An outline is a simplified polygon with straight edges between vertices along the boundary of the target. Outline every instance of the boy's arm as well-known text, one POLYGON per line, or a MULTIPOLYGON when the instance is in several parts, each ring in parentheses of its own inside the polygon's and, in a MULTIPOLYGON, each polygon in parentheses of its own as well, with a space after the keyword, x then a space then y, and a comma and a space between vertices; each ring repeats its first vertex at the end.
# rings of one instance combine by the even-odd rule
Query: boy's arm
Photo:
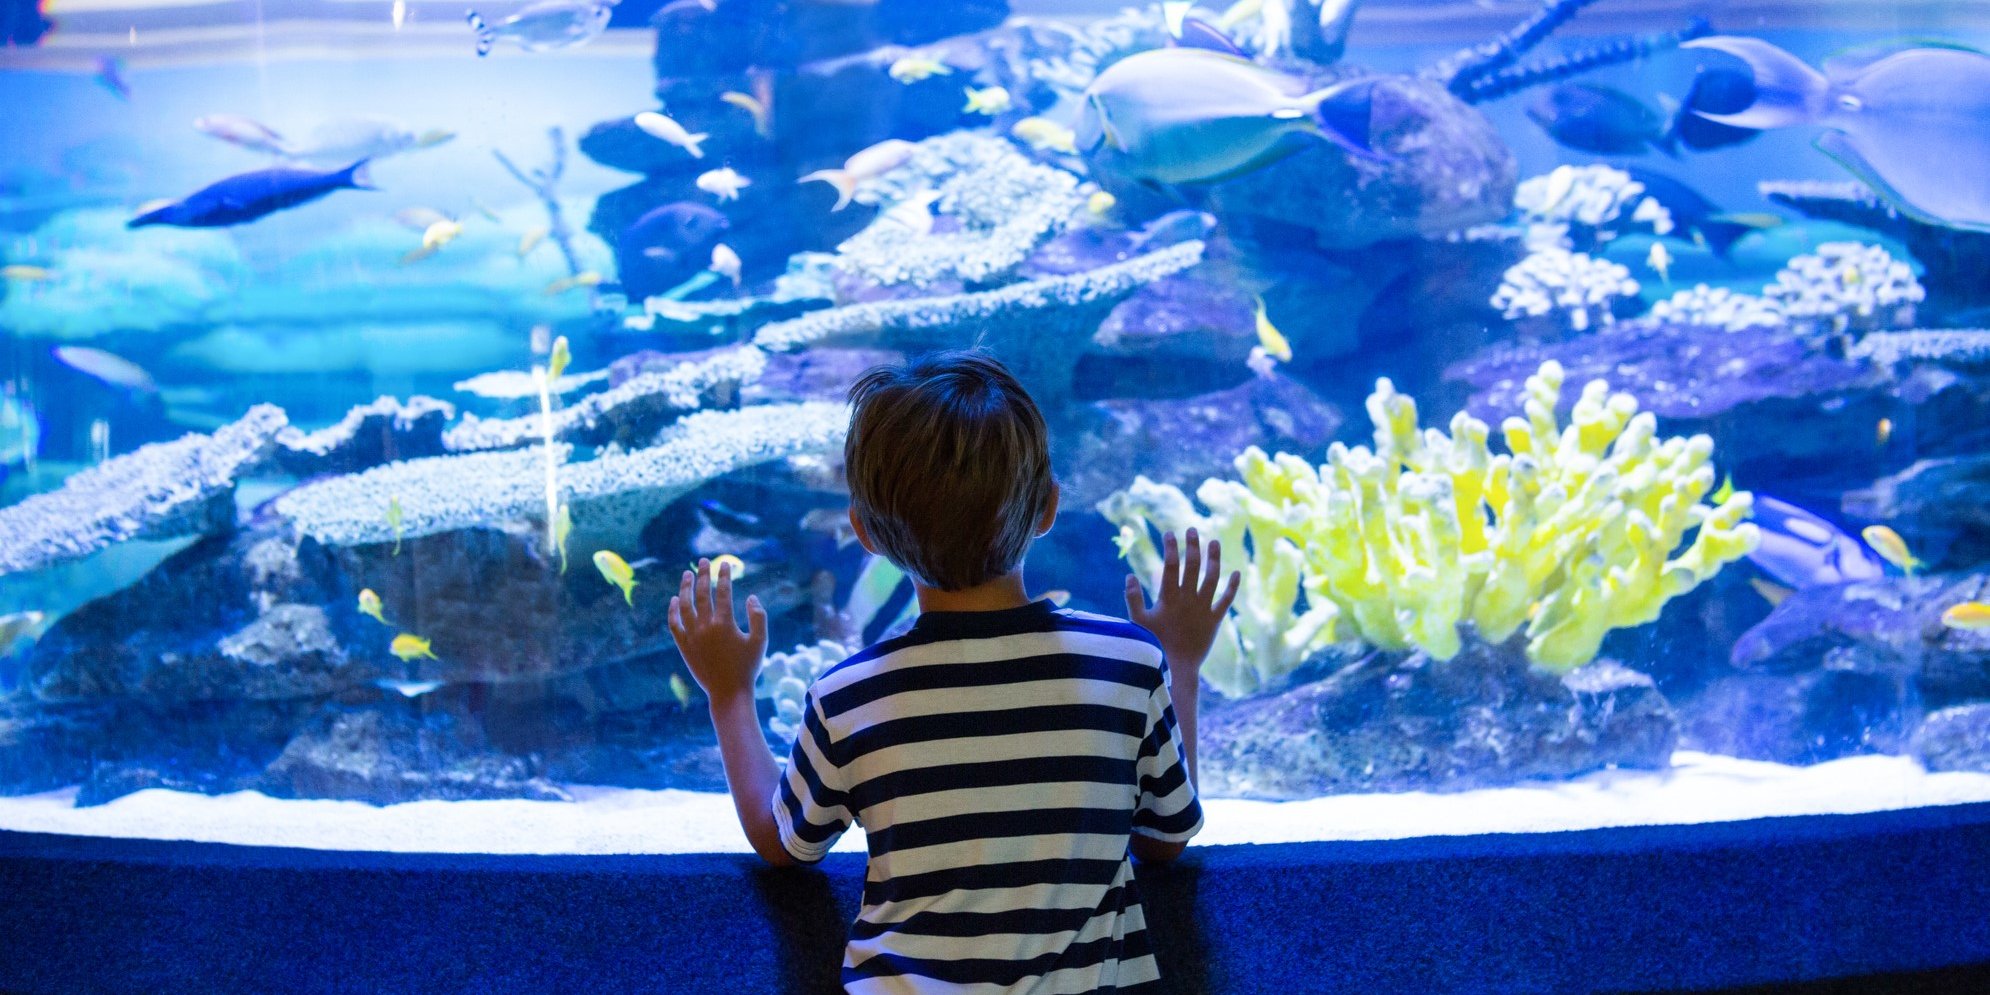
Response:
POLYGON ((766 644, 766 613, 756 597, 747 598, 747 629, 742 632, 734 622, 730 563, 720 566, 716 585, 708 584, 709 561, 700 560, 697 571, 683 573, 678 594, 669 604, 669 628, 688 668, 706 692, 729 787, 741 826, 756 853, 772 865, 786 866, 798 863, 782 844, 770 803, 781 775, 779 765, 760 732, 752 685, 766 644))

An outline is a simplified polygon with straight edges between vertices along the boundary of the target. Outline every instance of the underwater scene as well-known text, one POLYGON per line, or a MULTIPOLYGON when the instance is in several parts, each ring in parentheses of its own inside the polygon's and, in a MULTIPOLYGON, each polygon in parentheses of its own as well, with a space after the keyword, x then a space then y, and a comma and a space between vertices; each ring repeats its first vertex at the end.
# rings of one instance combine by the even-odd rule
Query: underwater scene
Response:
POLYGON ((702 557, 725 562, 770 611, 771 655, 759 680, 768 743, 784 753, 814 676, 917 615, 910 582, 854 540, 841 464, 849 383, 868 367, 937 349, 985 348, 1018 373, 1049 419, 1064 512, 1027 559, 1031 592, 1078 609, 1119 614, 1124 575, 1157 576, 1164 531, 1219 537, 1244 580, 1204 674, 1200 778, 1212 842, 1566 828, 1990 800, 1990 15, 1963 0, 1240 0, 1234 4, 866 0, 470 0, 273 0, 251 5, 124 0, 0 0, 0 794, 0 828, 388 848, 742 849, 706 708, 663 623, 677 574, 702 557))

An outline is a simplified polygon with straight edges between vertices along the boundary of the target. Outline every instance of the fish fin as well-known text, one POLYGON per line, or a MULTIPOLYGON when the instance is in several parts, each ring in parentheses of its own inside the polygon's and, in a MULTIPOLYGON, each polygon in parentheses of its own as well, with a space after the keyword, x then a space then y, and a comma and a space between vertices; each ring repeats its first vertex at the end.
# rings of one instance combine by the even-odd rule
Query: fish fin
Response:
POLYGON ((829 183, 837 192, 838 198, 831 212, 841 211, 850 204, 855 191, 855 179, 844 169, 826 169, 809 173, 799 178, 798 183, 817 181, 829 183))
POLYGON ((1936 48, 1982 55, 1986 54, 1983 49, 1957 42, 1933 38, 1895 38, 1872 43, 1856 45, 1828 56, 1820 64, 1820 68, 1828 78, 1839 80, 1847 79, 1894 55, 1918 48, 1936 48))
POLYGON ((1171 44, 1176 47, 1212 51, 1239 58, 1248 58, 1248 54, 1226 34, 1219 29, 1198 18, 1185 15, 1177 25, 1171 26, 1171 44))
POLYGON ((1372 143, 1371 120, 1373 89, 1377 80, 1371 78, 1342 82, 1299 97, 1299 106, 1309 113, 1320 134, 1353 155, 1376 160, 1387 158, 1376 151, 1372 143))
POLYGON ((1756 91, 1754 102, 1739 112, 1731 113, 1692 112, 1709 121, 1741 128, 1767 129, 1812 123, 1820 112, 1829 83, 1825 76, 1791 53, 1760 39, 1736 36, 1712 36, 1686 42, 1681 48, 1714 50, 1738 58, 1749 65, 1756 91))
POLYGON ((1960 223, 1943 218, 1909 200, 1896 188, 1885 180, 1844 133, 1833 130, 1819 135, 1814 144, 1818 149, 1852 174, 1901 214, 1915 221, 1934 226, 1964 230, 1985 231, 1985 226, 1960 223))
POLYGON ((371 190, 379 190, 372 183, 369 170, 370 159, 361 159, 341 171, 341 178, 346 185, 354 189, 371 190))
POLYGON ((483 57, 488 55, 494 45, 496 38, 496 31, 487 25, 481 17, 473 10, 468 10, 466 14, 466 20, 475 33, 475 43, 478 56, 483 57))

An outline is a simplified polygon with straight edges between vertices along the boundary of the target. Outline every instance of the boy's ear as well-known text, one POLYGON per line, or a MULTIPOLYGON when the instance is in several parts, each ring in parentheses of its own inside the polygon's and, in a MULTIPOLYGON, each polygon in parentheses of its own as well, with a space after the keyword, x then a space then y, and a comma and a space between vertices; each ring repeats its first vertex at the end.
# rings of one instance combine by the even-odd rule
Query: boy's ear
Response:
POLYGON ((1048 533, 1053 525, 1059 509, 1061 490, 1056 482, 1052 480, 1045 506, 1044 513, 1036 524, 1035 536, 1040 538, 1048 533))
POLYGON ((849 520, 853 531, 861 547, 869 554, 878 555, 877 550, 863 523, 855 513, 854 504, 848 511, 849 520))

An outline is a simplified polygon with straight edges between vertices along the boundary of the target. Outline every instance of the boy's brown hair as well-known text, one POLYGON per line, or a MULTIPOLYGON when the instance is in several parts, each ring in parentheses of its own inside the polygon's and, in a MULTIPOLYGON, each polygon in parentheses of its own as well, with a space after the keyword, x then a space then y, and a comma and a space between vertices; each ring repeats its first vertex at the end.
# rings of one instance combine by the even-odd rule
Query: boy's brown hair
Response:
POLYGON ((1053 485, 1045 420, 1025 389, 999 361, 982 352, 945 352, 924 356, 906 365, 874 367, 858 377, 848 393, 853 409, 844 455, 853 511, 879 552, 925 585, 951 591, 975 586, 1012 571, 1021 560, 1049 503, 1053 485))

